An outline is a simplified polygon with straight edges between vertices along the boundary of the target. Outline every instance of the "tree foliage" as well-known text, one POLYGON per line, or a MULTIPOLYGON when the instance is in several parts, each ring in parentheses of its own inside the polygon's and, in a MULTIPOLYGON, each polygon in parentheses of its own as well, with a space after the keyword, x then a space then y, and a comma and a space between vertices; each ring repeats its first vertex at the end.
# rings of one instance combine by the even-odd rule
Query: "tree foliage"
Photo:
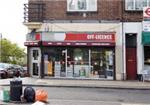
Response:
POLYGON ((1 46, 1 61, 5 63, 9 63, 23 65, 24 64, 26 55, 24 51, 25 49, 20 48, 17 44, 13 43, 10 41, 6 39, 2 39, 0 42, 1 46))

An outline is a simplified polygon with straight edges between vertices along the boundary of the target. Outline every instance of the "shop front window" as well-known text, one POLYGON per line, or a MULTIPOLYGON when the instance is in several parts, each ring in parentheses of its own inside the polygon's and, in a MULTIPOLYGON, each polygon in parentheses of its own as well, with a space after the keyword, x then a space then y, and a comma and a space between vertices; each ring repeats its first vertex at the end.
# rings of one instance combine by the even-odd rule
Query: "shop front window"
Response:
POLYGON ((49 49, 45 48, 44 51, 45 49, 44 54, 44 70, 45 68, 44 72, 45 76, 50 76, 54 77, 52 76, 59 77, 65 77, 66 75, 66 67, 65 63, 66 63, 65 59, 66 53, 64 51, 66 50, 63 48, 51 48, 49 49))
POLYGON ((73 50, 73 54, 74 66, 74 77, 89 77, 89 49, 83 48, 76 48, 73 50))
POLYGON ((108 78, 113 79, 113 71, 114 73, 113 67, 114 69, 113 60, 113 52, 112 50, 100 49, 92 49, 91 52, 91 67, 92 65, 91 77, 96 78, 108 78))
POLYGON ((150 70, 150 46, 144 46, 144 69, 146 70, 150 70))
POLYGON ((114 54, 113 50, 108 49, 100 49, 96 48, 90 49, 88 47, 86 48, 80 47, 82 48, 76 47, 69 47, 67 48, 63 47, 59 47, 55 48, 54 47, 50 48, 45 48, 44 55, 44 60, 45 64, 44 66, 45 70, 45 75, 49 76, 58 77, 77 77, 86 78, 108 78, 113 79, 114 69, 114 61, 113 63, 114 58, 114 54))

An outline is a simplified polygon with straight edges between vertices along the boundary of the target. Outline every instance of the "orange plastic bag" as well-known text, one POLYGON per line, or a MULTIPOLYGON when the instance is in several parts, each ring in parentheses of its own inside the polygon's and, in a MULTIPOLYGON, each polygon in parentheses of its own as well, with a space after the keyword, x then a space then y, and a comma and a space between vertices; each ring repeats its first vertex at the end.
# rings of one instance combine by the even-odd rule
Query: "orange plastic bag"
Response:
POLYGON ((48 93, 42 89, 38 89, 37 91, 36 89, 36 98, 35 96, 36 100, 37 101, 47 102, 48 97, 48 93))

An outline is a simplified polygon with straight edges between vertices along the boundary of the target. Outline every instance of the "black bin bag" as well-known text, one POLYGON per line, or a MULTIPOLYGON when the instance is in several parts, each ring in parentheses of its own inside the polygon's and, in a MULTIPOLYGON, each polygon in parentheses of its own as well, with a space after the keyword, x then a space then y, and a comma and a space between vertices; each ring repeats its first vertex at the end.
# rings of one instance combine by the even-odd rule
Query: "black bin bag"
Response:
POLYGON ((26 87, 24 90, 24 99, 28 102, 34 102, 35 100, 35 90, 31 87, 26 87))

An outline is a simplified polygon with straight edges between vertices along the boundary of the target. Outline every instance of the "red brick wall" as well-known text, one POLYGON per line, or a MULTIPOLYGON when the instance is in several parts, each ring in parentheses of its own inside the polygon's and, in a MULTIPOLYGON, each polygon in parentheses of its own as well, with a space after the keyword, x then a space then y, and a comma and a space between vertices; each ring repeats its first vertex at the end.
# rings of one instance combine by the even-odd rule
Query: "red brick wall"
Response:
POLYGON ((142 21, 143 17, 143 11, 126 11, 125 8, 125 0, 123 0, 123 6, 122 4, 123 14, 122 12, 123 16, 123 21, 131 21, 135 22, 138 21, 136 22, 142 21))
POLYGON ((46 3, 46 19, 72 19, 74 20, 79 19, 83 20, 81 19, 87 19, 104 20, 113 20, 120 19, 121 8, 120 2, 117 0, 114 1, 110 0, 98 0, 98 10, 97 12, 93 12, 87 13, 87 18, 83 17, 83 13, 81 12, 73 12, 71 13, 67 12, 67 2, 66 0, 62 0, 57 2, 55 1, 45 1, 46 3))
MULTIPOLYGON (((67 12, 67 0, 43 0, 43 3, 45 3, 45 7, 44 14, 45 12, 44 19, 47 20, 80 20, 88 19, 91 20, 122 20, 123 18, 123 21, 142 21, 142 12, 126 11, 125 10, 125 6, 123 0, 98 0, 98 11, 96 12, 90 12, 86 13, 86 17, 83 17, 83 13, 81 12, 67 12), (122 14, 123 12, 123 16, 122 14)), ((40 0, 30 0, 30 3, 36 2, 40 0)), ((29 14, 29 16, 31 15, 33 14, 29 14)))

